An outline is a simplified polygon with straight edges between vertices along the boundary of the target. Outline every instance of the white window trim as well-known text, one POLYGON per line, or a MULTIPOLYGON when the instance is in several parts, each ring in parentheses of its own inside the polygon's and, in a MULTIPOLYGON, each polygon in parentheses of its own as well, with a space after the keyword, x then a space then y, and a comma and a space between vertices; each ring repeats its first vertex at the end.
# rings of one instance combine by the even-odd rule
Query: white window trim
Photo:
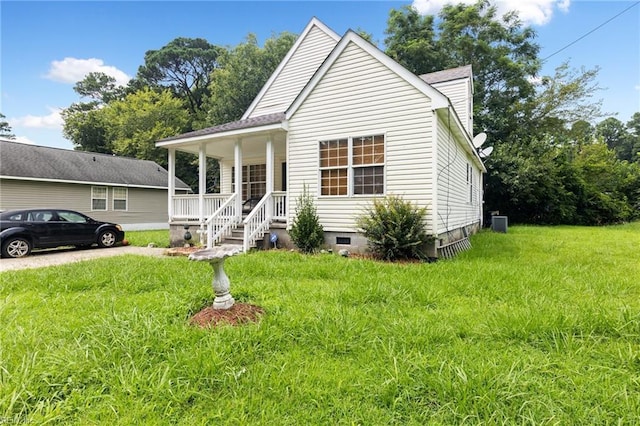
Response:
POLYGON ((113 188, 112 189, 112 207, 113 211, 128 211, 129 204, 128 201, 128 188, 124 187, 115 187, 113 188), (121 201, 124 200, 125 202, 125 209, 117 209, 115 205, 116 201, 121 201), (124 190, 124 198, 116 198, 116 190, 124 190))
POLYGON ((91 211, 108 211, 108 187, 104 186, 92 186, 91 189, 91 211), (105 201, 105 208, 103 209, 95 209, 94 206, 94 200, 101 200, 104 199, 105 201), (105 197, 103 198, 98 198, 94 197, 94 189, 104 189, 105 193, 105 197))
POLYGON ((387 192, 386 180, 387 182, 387 134, 384 132, 375 132, 372 133, 346 137, 347 141, 348 157, 346 166, 336 167, 320 167, 320 142, 334 140, 345 139, 345 137, 336 137, 320 139, 316 142, 317 155, 318 175, 317 196, 320 198, 336 199, 341 198, 361 198, 384 197, 387 192), (384 139, 384 163, 357 165, 353 165, 353 139, 361 137, 372 137, 382 135, 384 139), (383 191, 379 194, 354 194, 355 175, 354 170, 356 168, 378 167, 379 166, 383 167, 383 191), (343 195, 322 195, 322 170, 342 169, 347 167, 347 194, 343 195))

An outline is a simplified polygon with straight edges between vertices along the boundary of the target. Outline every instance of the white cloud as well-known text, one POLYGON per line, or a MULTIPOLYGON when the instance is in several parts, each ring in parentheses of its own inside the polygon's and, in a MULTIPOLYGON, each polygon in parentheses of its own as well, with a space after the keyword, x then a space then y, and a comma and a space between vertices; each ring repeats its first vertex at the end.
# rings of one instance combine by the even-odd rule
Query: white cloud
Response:
POLYGON ((46 76, 48 78, 55 81, 74 84, 79 81, 83 80, 88 73, 93 72, 101 72, 115 78, 117 84, 123 86, 127 84, 130 78, 126 73, 112 66, 105 65, 103 60, 95 58, 85 59, 79 59, 70 57, 66 57, 61 61, 52 61, 50 69, 46 76))
POLYGON ((14 118, 10 120, 12 126, 16 127, 20 126, 30 128, 41 128, 60 129, 63 125, 63 120, 61 116, 61 109, 57 108, 49 108, 50 114, 42 116, 27 115, 22 117, 14 118))
MULTIPOLYGON (((556 8, 564 13, 568 12, 570 4, 570 0, 491 0, 491 3, 496 6, 499 14, 502 15, 511 11, 517 11, 519 17, 525 24, 544 25, 550 21, 556 8)), ((413 0, 413 6, 421 15, 437 15, 445 5, 455 3, 473 4, 477 0, 459 0, 455 1, 447 0, 413 0)))

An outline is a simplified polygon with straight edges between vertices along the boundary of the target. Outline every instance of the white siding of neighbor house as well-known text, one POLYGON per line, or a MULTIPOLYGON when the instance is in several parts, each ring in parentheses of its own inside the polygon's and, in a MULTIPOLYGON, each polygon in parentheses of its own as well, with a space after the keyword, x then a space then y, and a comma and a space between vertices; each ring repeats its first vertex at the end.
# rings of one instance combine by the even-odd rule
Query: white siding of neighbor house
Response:
POLYGON ((453 134, 447 130, 447 118, 438 117, 438 137, 437 196, 437 234, 445 233, 480 221, 480 208, 481 172, 468 153, 456 141, 453 134), (469 164, 471 168, 473 177, 473 200, 470 202, 470 189, 467 180, 467 168, 469 164))
POLYGON ((460 119, 460 121, 470 135, 472 135, 473 125, 473 107, 472 100, 473 98, 470 79, 464 78, 465 79, 460 79, 432 84, 433 87, 449 98, 454 109, 460 119))
MULTIPOLYGON (((291 118, 288 137, 289 193, 289 225, 294 219, 296 200, 306 184, 310 193, 314 196, 318 214, 325 231, 356 232, 355 220, 374 199, 370 196, 335 197, 319 196, 319 141, 354 136, 385 134, 385 195, 399 195, 419 206, 431 207, 433 170, 432 159, 432 123, 431 100, 418 90, 356 45, 350 43, 291 118)), ((433 223, 428 223, 429 232, 433 232, 433 223)))
POLYGON ((280 113, 286 110, 338 42, 318 27, 314 25, 299 46, 297 50, 265 93, 248 118, 274 113, 280 113))
POLYGON ((27 208, 63 208, 79 211, 97 220, 113 222, 125 225, 137 225, 136 229, 144 229, 139 225, 150 224, 166 226, 168 218, 167 207, 167 189, 128 188, 127 207, 126 211, 113 210, 113 186, 103 185, 94 186, 107 186, 107 211, 91 211, 91 188, 95 185, 7 179, 1 179, 0 184, 0 210, 7 210, 27 208))

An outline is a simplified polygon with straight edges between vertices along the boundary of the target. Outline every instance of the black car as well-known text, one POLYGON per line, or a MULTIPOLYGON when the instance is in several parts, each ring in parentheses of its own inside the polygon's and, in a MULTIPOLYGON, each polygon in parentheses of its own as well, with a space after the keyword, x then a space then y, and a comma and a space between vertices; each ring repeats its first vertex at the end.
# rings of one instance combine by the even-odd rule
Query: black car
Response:
POLYGON ((43 208, 39 209, 12 210, 0 213, 0 240, 2 257, 8 257, 17 258, 29 255, 32 249, 43 248, 53 248, 63 246, 89 247, 95 243, 100 247, 111 247, 122 241, 125 235, 120 225, 95 220, 81 213, 72 210, 43 208))

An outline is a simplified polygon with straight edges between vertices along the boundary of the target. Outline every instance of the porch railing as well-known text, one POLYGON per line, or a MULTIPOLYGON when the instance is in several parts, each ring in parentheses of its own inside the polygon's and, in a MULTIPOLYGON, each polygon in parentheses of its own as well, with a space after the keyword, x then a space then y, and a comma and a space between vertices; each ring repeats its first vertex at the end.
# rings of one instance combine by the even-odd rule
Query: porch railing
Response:
MULTIPOLYGON (((199 199, 199 195, 195 195, 175 195, 172 197, 173 209, 172 220, 200 220, 199 199)), ((204 218, 208 218, 218 210, 222 205, 232 194, 204 194, 204 218)))
POLYGON ((237 212, 236 201, 238 194, 233 193, 211 216, 209 216, 205 222, 207 233, 207 248, 213 247, 216 243, 221 241, 225 237, 230 236, 232 231, 241 220, 241 212, 237 212))
POLYGON ((279 220, 286 221, 287 208, 286 201, 286 197, 287 193, 283 191, 273 191, 265 195, 247 216, 243 222, 244 229, 243 248, 245 252, 251 247, 255 245, 256 241, 263 237, 266 232, 269 228, 270 223, 274 220, 279 220))

